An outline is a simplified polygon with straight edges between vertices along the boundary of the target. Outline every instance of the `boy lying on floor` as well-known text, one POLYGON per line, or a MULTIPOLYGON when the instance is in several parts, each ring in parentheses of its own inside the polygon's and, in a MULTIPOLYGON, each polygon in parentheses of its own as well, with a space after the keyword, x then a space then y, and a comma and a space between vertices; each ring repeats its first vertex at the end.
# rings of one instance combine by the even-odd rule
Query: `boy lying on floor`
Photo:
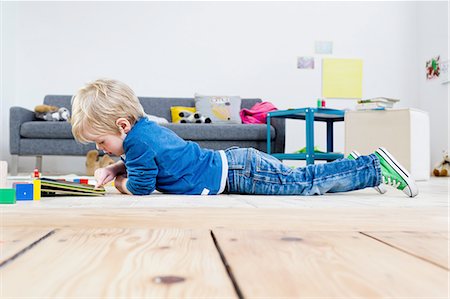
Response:
POLYGON ((88 84, 79 90, 72 100, 72 131, 77 141, 85 143, 95 141, 97 148, 123 158, 112 165, 96 170, 95 175, 98 187, 114 180, 116 188, 123 193, 138 195, 147 195, 156 190, 164 193, 179 194, 194 194, 211 195, 225 193, 278 195, 319 195, 329 192, 345 192, 374 186, 380 193, 384 193, 381 183, 389 185, 404 192, 408 197, 415 197, 419 192, 412 177, 385 148, 379 148, 375 153, 365 156, 360 156, 355 152, 347 159, 292 169, 271 156, 252 148, 230 148, 224 151, 204 149, 194 142, 183 140, 170 130, 150 120, 146 115, 138 99, 130 87, 121 82, 114 80, 101 79, 88 84))

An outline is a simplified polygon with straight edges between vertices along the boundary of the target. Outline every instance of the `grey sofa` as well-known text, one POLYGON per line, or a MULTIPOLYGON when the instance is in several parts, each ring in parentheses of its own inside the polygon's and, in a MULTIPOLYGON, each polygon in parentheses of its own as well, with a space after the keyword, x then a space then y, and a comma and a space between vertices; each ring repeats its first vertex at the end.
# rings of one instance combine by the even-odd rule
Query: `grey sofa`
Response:
MULTIPOLYGON (((95 144, 84 145, 76 142, 71 132, 71 125, 67 122, 60 122, 38 121, 35 117, 34 112, 21 107, 10 107, 10 152, 13 157, 12 173, 17 173, 18 161, 20 156, 36 156, 36 167, 42 170, 42 156, 49 155, 60 155, 83 156, 90 150, 95 149, 95 144)), ((212 149, 225 149, 232 146, 251 147, 266 151, 267 128, 265 124, 170 124, 163 124, 184 139, 196 142, 202 147, 212 149)), ((139 97, 145 113, 165 118, 171 123, 170 106, 195 106, 194 98, 159 98, 139 97)), ((285 146, 285 119, 273 119, 271 123, 271 152, 284 152, 285 146)), ((71 96, 63 95, 47 95, 44 99, 44 104, 67 108, 71 111, 71 96)), ((256 103, 262 101, 258 99, 242 99, 241 108, 250 108, 256 103)))

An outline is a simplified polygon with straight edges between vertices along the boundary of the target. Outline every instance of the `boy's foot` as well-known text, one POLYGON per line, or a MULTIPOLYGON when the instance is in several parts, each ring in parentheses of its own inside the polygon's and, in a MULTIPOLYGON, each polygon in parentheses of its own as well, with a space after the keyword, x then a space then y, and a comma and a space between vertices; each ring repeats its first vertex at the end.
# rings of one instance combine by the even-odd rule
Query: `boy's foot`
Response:
MULTIPOLYGON (((362 155, 360 153, 356 151, 352 151, 348 156, 347 159, 354 160, 355 160, 362 155)), ((383 194, 387 192, 386 188, 382 185, 377 186, 373 187, 378 193, 383 194)))
POLYGON ((403 191, 407 196, 411 197, 415 197, 418 193, 418 189, 416 184, 414 180, 411 176, 397 160, 384 148, 380 147, 380 148, 376 150, 375 154, 378 158, 380 162, 382 175, 382 179, 383 183, 391 186, 395 188, 403 191))

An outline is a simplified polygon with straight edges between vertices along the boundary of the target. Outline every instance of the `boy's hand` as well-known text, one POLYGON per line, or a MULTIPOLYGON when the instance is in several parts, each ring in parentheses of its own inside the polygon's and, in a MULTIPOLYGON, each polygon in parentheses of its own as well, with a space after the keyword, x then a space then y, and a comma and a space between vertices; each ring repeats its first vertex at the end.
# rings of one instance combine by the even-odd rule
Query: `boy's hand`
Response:
POLYGON ((124 194, 128 194, 132 195, 132 193, 128 190, 126 186, 127 180, 127 176, 125 175, 120 175, 115 178, 114 186, 115 186, 117 190, 124 194))
POLYGON ((96 182, 95 188, 96 187, 97 188, 106 184, 110 182, 115 178, 116 174, 112 168, 111 168, 105 167, 107 168, 100 168, 95 171, 94 175, 96 182))

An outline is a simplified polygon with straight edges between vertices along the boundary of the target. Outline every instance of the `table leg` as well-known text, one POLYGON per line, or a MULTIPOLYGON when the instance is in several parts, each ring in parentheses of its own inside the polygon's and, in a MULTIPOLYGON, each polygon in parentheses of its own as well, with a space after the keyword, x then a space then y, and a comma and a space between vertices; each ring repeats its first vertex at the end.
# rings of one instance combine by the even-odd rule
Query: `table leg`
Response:
POLYGON ((333 144, 334 143, 333 136, 333 121, 327 121, 327 152, 332 152, 334 151, 333 144))
POLYGON ((314 151, 314 111, 311 109, 306 109, 305 113, 306 131, 306 161, 307 165, 312 164, 314 164, 314 156, 315 158, 314 151))

